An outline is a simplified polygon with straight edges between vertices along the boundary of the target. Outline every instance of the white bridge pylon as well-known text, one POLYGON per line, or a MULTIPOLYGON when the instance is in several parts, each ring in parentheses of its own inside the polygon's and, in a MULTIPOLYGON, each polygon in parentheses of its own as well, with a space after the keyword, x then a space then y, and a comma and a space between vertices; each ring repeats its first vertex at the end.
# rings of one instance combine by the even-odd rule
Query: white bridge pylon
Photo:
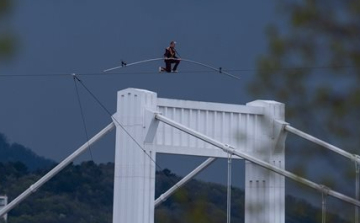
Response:
POLYGON ((290 132, 348 158, 358 164, 359 156, 347 152, 292 127, 284 120, 285 106, 281 103, 270 101, 255 101, 242 105, 238 105, 191 101, 158 98, 156 93, 145 90, 129 88, 118 92, 117 112, 113 116, 113 122, 106 127, 55 167, 48 173, 0 210, 0 217, 2 217, 73 161, 77 157, 103 136, 116 127, 116 140, 114 186, 113 223, 129 222, 134 223, 154 223, 154 209, 177 189, 186 183, 209 165, 217 158, 228 158, 229 154, 235 159, 245 159, 245 223, 267 222, 272 223, 285 223, 285 176, 317 190, 322 193, 339 199, 356 206, 356 217, 360 206, 359 201, 301 177, 285 170, 285 141, 287 132, 290 132), (178 154, 210 157, 170 189, 155 200, 156 153, 178 154))
POLYGON ((313 188, 324 194, 335 197, 359 207, 359 201, 332 190, 326 186, 315 183, 285 170, 285 141, 287 132, 291 132, 321 145, 338 153, 358 162, 357 157, 331 145, 297 132, 284 121, 285 108, 283 104, 273 101, 263 101, 259 100, 242 105, 237 105, 190 101, 158 98, 156 93, 145 90, 129 88, 118 92, 118 100, 117 113, 113 116, 117 121, 115 169, 113 223, 123 222, 148 223, 154 223, 154 207, 158 205, 177 189, 213 162, 214 158, 227 158, 229 154, 246 160, 245 171, 245 223, 267 222, 272 223, 285 223, 285 176, 313 188), (155 162, 157 153, 178 154, 211 157, 193 171, 181 181, 154 201, 155 185, 155 162), (128 137, 129 132, 133 138, 128 137))
MULTIPOLYGON (((284 152, 285 133, 282 127, 275 120, 284 121, 284 105, 280 103, 271 101, 256 101, 249 103, 245 106, 225 104, 177 100, 158 98, 155 92, 137 89, 127 89, 118 92, 118 99, 117 112, 113 117, 120 123, 114 122, 117 127, 116 140, 114 196, 113 222, 154 223, 155 166, 156 154, 160 153, 190 155, 218 158, 227 158, 228 154, 215 142, 209 142, 203 137, 220 142, 234 155, 238 152, 245 153, 280 169, 285 169, 284 152), (203 135, 204 137, 188 132, 184 132, 179 126, 169 126, 169 122, 173 121, 187 128, 203 135), (129 137, 122 127, 126 129, 137 142, 129 137), (147 154, 139 147, 137 143, 143 146, 147 154)), ((280 223, 285 221, 285 184, 284 177, 263 168, 251 162, 247 162, 245 170, 246 174, 246 189, 245 202, 247 223, 257 222, 272 222, 280 223)), ((242 158, 237 155, 233 158, 242 158)))

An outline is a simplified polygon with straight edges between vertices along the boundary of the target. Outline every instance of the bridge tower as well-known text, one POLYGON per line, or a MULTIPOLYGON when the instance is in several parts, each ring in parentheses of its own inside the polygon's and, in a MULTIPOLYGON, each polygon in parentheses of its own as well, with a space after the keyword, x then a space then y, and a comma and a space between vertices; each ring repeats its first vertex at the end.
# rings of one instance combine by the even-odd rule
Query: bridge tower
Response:
MULTIPOLYGON (((243 152, 256 158, 283 169, 285 165, 284 154, 284 146, 286 135, 279 123, 284 121, 284 104, 272 101, 255 101, 242 105, 226 104, 158 98, 156 93, 145 90, 129 88, 118 92, 117 112, 114 116, 116 128, 116 139, 114 193, 113 223, 129 222, 134 223, 154 223, 154 215, 156 154, 160 153, 199 156, 219 158, 227 158, 228 154, 217 147, 205 142, 200 138, 188 134, 159 121, 155 116, 159 114, 201 134, 206 137, 219 141, 235 151, 243 152)), ((272 223, 285 223, 285 182, 284 177, 250 162, 246 161, 245 170, 245 223, 252 223, 267 222, 272 223)), ((235 160, 240 158, 234 156, 235 160)))

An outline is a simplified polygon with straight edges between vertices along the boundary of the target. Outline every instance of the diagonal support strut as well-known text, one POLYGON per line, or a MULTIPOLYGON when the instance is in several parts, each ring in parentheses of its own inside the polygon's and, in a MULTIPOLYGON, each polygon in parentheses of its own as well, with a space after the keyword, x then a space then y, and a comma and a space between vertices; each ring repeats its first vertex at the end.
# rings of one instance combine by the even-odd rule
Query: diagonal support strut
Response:
POLYGON ((155 201, 154 207, 155 206, 156 207, 160 205, 163 202, 170 196, 174 193, 184 185, 192 179, 217 159, 214 158, 209 158, 201 164, 186 176, 183 178, 177 183, 167 191, 159 196, 155 201))
POLYGON ((87 148, 96 142, 109 132, 115 128, 115 123, 111 123, 107 126, 87 142, 85 143, 79 148, 69 156, 51 170, 45 175, 36 182, 30 186, 30 187, 17 197, 13 200, 10 203, 0 210, 0 217, 4 216, 4 215, 10 211, 21 202, 33 193, 48 181, 62 170, 68 165, 77 157, 87 150, 87 148))
MULTIPOLYGON (((281 175, 303 184, 321 192, 322 192, 324 186, 311 181, 285 170, 261 160, 254 157, 238 150, 228 145, 213 139, 192 129, 187 127, 168 118, 158 113, 154 115, 156 119, 165 123, 181 131, 189 134, 216 147, 221 149, 225 152, 229 153, 242 158, 258 165, 264 168, 277 173, 281 175)), ((360 201, 357 200, 333 190, 329 189, 328 195, 349 203, 354 205, 360 208, 360 201)))

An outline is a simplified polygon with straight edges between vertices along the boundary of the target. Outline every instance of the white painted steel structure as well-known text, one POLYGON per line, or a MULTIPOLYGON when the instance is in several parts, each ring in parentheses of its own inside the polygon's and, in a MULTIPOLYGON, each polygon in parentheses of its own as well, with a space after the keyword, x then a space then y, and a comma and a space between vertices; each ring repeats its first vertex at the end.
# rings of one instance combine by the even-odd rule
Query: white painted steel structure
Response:
POLYGON ((114 128, 116 126, 112 123, 111 123, 103 129, 87 142, 80 147, 56 166, 45 175, 27 189, 2 209, 0 211, 0 217, 7 213, 25 199, 33 193, 34 193, 44 184, 52 178, 63 169, 72 162, 75 158, 79 156, 86 151, 89 147, 114 128))
POLYGON ((246 159, 245 172, 245 223, 252 223, 264 222, 277 223, 285 222, 285 185, 284 176, 313 188, 324 194, 331 196, 360 207, 359 200, 351 198, 328 188, 298 176, 285 170, 284 149, 284 142, 288 131, 320 145, 350 159, 356 163, 357 173, 359 168, 359 156, 348 153, 336 147, 292 127, 284 121, 284 104, 272 101, 258 101, 250 102, 246 106, 156 98, 156 93, 144 90, 130 88, 118 92, 118 101, 117 112, 113 117, 114 122, 107 126, 38 181, 0 210, 0 217, 4 216, 19 203, 43 185, 100 138, 116 127, 116 139, 113 222, 154 223, 154 208, 209 165, 217 158, 228 158, 230 154, 235 159, 246 159), (157 153, 179 154, 211 157, 154 201, 155 183, 155 162, 157 153))
MULTIPOLYGON (((7 205, 8 201, 8 197, 6 195, 2 195, 1 197, 0 195, 0 210, 2 209, 7 205)), ((6 223, 7 221, 7 215, 5 215, 1 218, 3 218, 6 223)))
MULTIPOLYGON (((285 133, 275 120, 284 120, 284 105, 273 101, 257 101, 249 103, 245 106, 157 98, 156 93, 138 89, 128 89, 118 92, 118 102, 117 113, 113 116, 117 121, 115 169, 114 196, 113 222, 154 223, 155 163, 156 153, 164 153, 201 156, 219 158, 228 158, 228 153, 218 149, 216 145, 207 143, 186 133, 160 122, 155 119, 155 114, 162 113, 166 117, 188 127, 193 130, 226 144, 233 145, 236 151, 247 154, 284 170, 284 149, 285 133), (137 140, 136 144, 119 125, 120 124, 137 140), (146 153, 140 148, 138 143, 144 148, 146 153)), ((263 168, 251 162, 246 162, 246 223, 261 222, 272 222, 280 223, 285 221, 285 184, 284 177, 263 168)))
POLYGON ((203 170, 216 160, 215 158, 209 158, 201 164, 190 173, 186 176, 183 178, 177 183, 167 191, 159 196, 155 201, 155 208, 161 204, 163 202, 177 190, 184 185, 190 180, 200 173, 203 170))

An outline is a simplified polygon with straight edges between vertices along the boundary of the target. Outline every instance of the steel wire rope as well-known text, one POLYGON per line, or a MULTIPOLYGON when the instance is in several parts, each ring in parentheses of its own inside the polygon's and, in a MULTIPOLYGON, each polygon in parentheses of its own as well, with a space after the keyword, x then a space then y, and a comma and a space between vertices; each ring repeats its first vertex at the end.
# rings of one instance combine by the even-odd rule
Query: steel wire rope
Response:
POLYGON ((77 83, 78 82, 76 82, 78 78, 77 77, 74 73, 73 76, 73 77, 77 99, 79 105, 82 121, 85 133, 86 139, 88 143, 88 148, 90 155, 91 158, 94 163, 95 163, 94 160, 90 145, 89 140, 88 132, 87 127, 85 120, 85 118, 82 105, 78 88, 77 83))
POLYGON ((212 66, 196 61, 188 59, 168 58, 154 58, 152 59, 148 59, 130 63, 126 63, 123 61, 122 60, 121 65, 110 68, 103 71, 104 73, 118 69, 119 69, 135 65, 143 63, 154 62, 152 61, 169 60, 174 60, 183 61, 199 65, 210 69, 219 72, 220 74, 224 74, 230 77, 240 80, 240 78, 221 69, 223 68, 219 67, 221 68, 216 68, 212 66))
POLYGON ((232 154, 230 153, 228 153, 228 165, 227 188, 227 223, 230 223, 231 221, 231 198, 232 190, 231 192, 232 180, 232 154))
MULTIPOLYGON (((146 152, 146 151, 140 144, 126 129, 111 113, 99 99, 91 92, 89 88, 86 87, 86 86, 81 79, 77 78, 76 79, 84 88, 93 98, 103 109, 120 127, 135 143, 144 153, 155 165, 161 172, 164 172, 164 168, 161 167, 151 156, 151 155, 146 152)), ((177 184, 171 177, 166 174, 163 174, 178 188, 176 189, 180 189, 180 188, 177 184)))
MULTIPOLYGON (((71 76, 74 72, 65 73, 67 72, 62 73, 60 72, 58 73, 40 73, 18 74, 0 74, 0 77, 64 77, 71 76)), ((84 73, 79 72, 75 73, 79 76, 103 76, 107 75, 126 74, 153 74, 158 73, 153 71, 129 72, 107 72, 102 71, 98 72, 82 72, 84 73)), ((266 69, 269 71, 274 70, 272 71, 293 70, 300 70, 305 69, 312 70, 333 69, 333 66, 314 66, 312 67, 286 67, 282 68, 266 69)), ((240 69, 242 68, 236 69, 238 68, 230 69, 223 69, 222 67, 221 72, 240 72, 255 71, 259 70, 256 68, 240 69)), ((155 60, 160 60, 160 58, 155 58, 155 59, 139 61, 131 64, 127 64, 126 66, 129 66, 146 62, 157 61, 155 60)), ((204 73, 210 71, 196 70, 185 70, 180 73, 204 73)), ((360 68, 360 66, 338 66, 334 68, 342 68, 347 69, 360 68)), ((221 68, 210 67, 215 72, 219 72, 221 68)), ((125 65, 116 67, 117 69, 125 66, 125 65)), ((187 61, 185 58, 181 60, 187 61)))
POLYGON ((327 205, 327 197, 329 192, 329 188, 327 188, 327 187, 323 185, 321 189, 322 210, 322 223, 326 223, 326 219, 327 205))

